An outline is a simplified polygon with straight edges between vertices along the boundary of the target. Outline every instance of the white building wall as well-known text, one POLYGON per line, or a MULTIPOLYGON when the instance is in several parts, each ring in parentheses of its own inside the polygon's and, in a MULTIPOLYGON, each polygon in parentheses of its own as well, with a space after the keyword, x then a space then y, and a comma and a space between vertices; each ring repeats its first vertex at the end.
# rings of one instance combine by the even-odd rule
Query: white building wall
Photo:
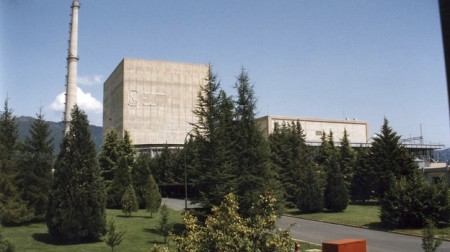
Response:
POLYGON ((327 135, 331 130, 333 133, 333 141, 338 144, 343 136, 345 130, 347 131, 349 142, 355 144, 366 144, 369 138, 369 134, 368 123, 364 121, 348 120, 337 120, 317 119, 281 116, 270 116, 270 115, 256 119, 265 136, 268 136, 273 133, 276 124, 280 125, 280 126, 289 124, 299 122, 305 134, 305 140, 308 142, 321 142, 321 138, 324 131, 327 135))
POLYGON ((134 145, 158 145, 163 144, 176 145, 183 144, 186 134, 193 127, 189 124, 196 122, 196 117, 192 112, 196 106, 198 93, 201 85, 204 85, 208 69, 207 65, 154 61, 135 59, 124 59, 104 84, 104 132, 112 127, 129 131, 134 145), (115 96, 122 99, 122 106, 117 106, 112 100, 115 96))

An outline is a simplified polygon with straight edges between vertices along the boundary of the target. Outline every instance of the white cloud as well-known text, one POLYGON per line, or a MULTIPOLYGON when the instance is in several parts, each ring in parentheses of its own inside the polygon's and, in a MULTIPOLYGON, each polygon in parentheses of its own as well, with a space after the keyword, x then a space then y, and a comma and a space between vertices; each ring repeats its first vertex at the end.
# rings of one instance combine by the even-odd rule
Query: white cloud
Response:
MULTIPOLYGON (((77 104, 82 110, 86 112, 91 123, 97 125, 101 125, 103 108, 102 103, 94 97, 90 94, 92 93, 84 92, 81 88, 77 87, 77 104)), ((65 92, 61 92, 63 93, 58 94, 54 100, 49 106, 49 110, 56 112, 63 112, 65 109, 65 92)))
POLYGON ((95 75, 79 76, 78 77, 78 84, 88 86, 102 84, 103 82, 103 77, 102 75, 94 74, 95 75))

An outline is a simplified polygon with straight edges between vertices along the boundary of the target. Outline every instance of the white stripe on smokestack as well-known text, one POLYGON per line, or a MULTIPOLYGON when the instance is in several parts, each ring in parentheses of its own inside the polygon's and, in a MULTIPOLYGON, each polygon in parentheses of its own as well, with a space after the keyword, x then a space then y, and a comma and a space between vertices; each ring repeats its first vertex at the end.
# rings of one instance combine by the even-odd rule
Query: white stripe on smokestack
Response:
POLYGON ((71 5, 72 10, 70 32, 69 48, 68 52, 67 63, 67 73, 66 94, 66 98, 64 120, 64 132, 66 133, 69 131, 71 119, 71 111, 77 102, 77 67, 78 57, 77 53, 78 41, 78 13, 80 6, 78 0, 73 0, 72 7, 71 5))

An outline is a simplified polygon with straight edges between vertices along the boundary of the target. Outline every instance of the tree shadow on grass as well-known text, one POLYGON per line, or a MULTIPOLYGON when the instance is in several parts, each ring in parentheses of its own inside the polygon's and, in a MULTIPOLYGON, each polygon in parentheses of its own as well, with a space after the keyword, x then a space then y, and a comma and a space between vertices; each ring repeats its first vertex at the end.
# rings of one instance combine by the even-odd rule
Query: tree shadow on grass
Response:
POLYGON ((47 233, 35 233, 33 234, 32 235, 33 239, 39 242, 51 245, 62 245, 60 246, 69 245, 84 244, 102 242, 99 240, 94 240, 88 239, 90 240, 84 239, 80 239, 75 241, 64 239, 58 239, 53 237, 47 233))
POLYGON ((154 217, 153 218, 149 216, 136 216, 130 215, 132 216, 124 215, 116 215, 116 217, 121 218, 136 218, 149 219, 153 219, 154 217))
POLYGON ((159 235, 162 233, 156 228, 143 228, 144 232, 155 234, 159 235))

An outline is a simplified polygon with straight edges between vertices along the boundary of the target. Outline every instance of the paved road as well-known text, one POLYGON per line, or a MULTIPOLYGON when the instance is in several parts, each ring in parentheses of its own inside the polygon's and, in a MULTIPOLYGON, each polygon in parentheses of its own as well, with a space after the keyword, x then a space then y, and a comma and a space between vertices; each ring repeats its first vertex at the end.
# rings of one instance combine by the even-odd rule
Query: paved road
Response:
MULTIPOLYGON (((291 234, 293 238, 314 243, 320 244, 324 241, 329 241, 344 238, 352 238, 367 239, 368 252, 422 252, 421 244, 422 242, 421 238, 412 236, 391 233, 358 228, 331 224, 306 220, 284 216, 282 216, 278 222, 278 226, 283 229, 285 229, 292 225, 291 229, 291 234)), ((178 210, 184 209, 184 200, 163 198, 163 203, 165 202, 168 207, 178 210)), ((443 242, 438 250, 439 252, 450 251, 450 242, 443 242)))
MULTIPOLYGON (((279 219, 278 226, 284 229, 293 224, 295 225, 291 227, 291 236, 297 239, 320 244, 324 241, 328 241, 346 238, 354 238, 365 239, 367 242, 368 252, 403 252, 423 251, 421 247, 422 240, 418 237, 371 230, 344 226, 325 223, 294 218, 284 216, 279 219)), ((450 251, 450 242, 443 242, 438 250, 439 252, 450 251)))

